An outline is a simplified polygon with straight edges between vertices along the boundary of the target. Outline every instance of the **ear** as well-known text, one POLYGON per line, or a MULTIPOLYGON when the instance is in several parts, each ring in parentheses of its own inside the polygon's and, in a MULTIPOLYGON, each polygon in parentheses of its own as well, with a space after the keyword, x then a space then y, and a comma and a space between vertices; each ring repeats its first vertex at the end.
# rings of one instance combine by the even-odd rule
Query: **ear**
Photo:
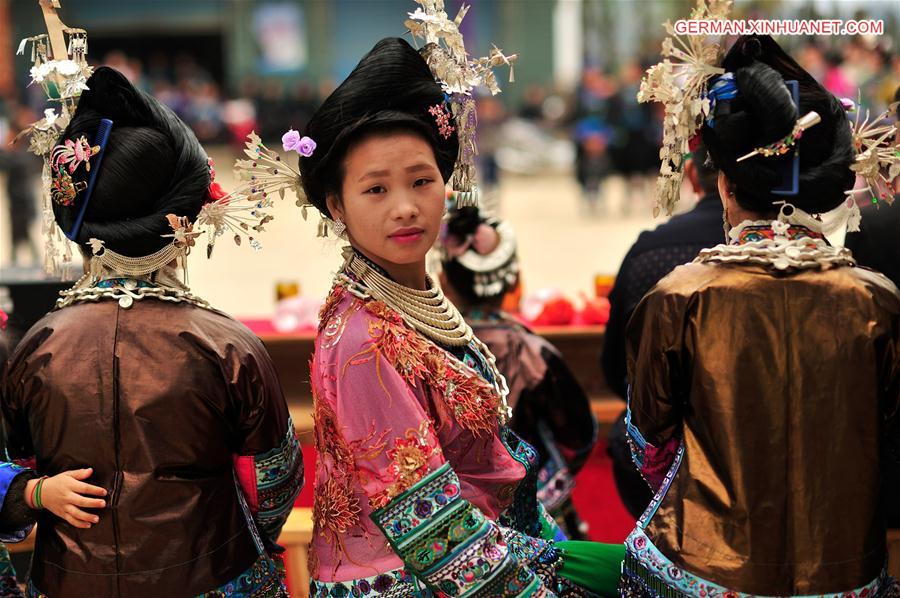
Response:
POLYGON ((724 173, 723 171, 719 171, 717 183, 720 199, 724 207, 728 207, 729 203, 734 201, 733 185, 724 173))
POLYGON ((702 188, 700 187, 697 169, 695 163, 695 158, 691 157, 686 163, 684 167, 685 175, 690 183, 693 191, 698 195, 702 195, 702 188))
POLYGON ((335 193, 328 193, 326 196, 326 206, 331 215, 333 220, 344 219, 344 213, 342 208, 342 204, 338 197, 335 193))

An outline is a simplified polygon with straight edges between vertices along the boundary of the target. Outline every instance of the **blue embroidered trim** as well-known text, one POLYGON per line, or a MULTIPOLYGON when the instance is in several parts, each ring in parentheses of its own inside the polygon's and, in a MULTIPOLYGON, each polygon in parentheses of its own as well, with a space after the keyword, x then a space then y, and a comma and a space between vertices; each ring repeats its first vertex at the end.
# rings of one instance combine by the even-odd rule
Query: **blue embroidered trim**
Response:
MULTIPOLYGON (((728 596, 732 598, 752 598, 752 595, 730 590, 720 585, 702 578, 676 565, 657 548, 641 528, 635 528, 626 540, 626 555, 622 567, 622 578, 620 589, 623 595, 638 595, 650 598, 707 598, 717 596, 728 596), (624 591, 629 589, 633 594, 624 591)), ((867 584, 848 592, 821 595, 817 598, 839 598, 851 596, 878 596, 880 591, 894 581, 883 571, 878 577, 867 584)), ((812 596, 800 597, 795 598, 812 598, 812 596)))
POLYGON ((372 512, 371 518, 384 533, 395 553, 434 591, 457 597, 472 592, 487 596, 500 595, 510 596, 528 595, 541 589, 541 582, 532 571, 518 563, 501 529, 468 501, 462 498, 459 480, 450 465, 445 463, 382 508, 372 512))
POLYGON ((341 598, 361 596, 372 597, 376 596, 390 598, 410 597, 425 598, 431 598, 435 595, 426 588, 421 588, 419 583, 409 572, 401 568, 363 578, 338 582, 323 582, 311 579, 309 591, 310 598, 341 598))
POLYGON ((632 422, 632 412, 631 408, 632 396, 632 387, 628 384, 627 391, 627 404, 625 421, 627 437, 631 451, 632 458, 638 469, 641 469, 643 466, 647 442, 637 427, 632 422))
POLYGON ((19 588, 16 572, 12 564, 8 550, 3 544, 0 544, 0 596, 11 598, 20 598, 24 595, 19 588))
POLYGON ((520 437, 508 426, 501 426, 499 432, 500 438, 510 455, 524 467, 526 473, 515 489, 512 503, 501 515, 498 521, 502 524, 532 536, 539 536, 541 528, 539 504, 537 497, 537 487, 539 455, 534 447, 520 437))
POLYGON ((637 523, 638 528, 645 529, 650 520, 655 514, 666 495, 681 465, 685 449, 684 441, 682 440, 679 444, 675 457, 672 464, 667 472, 663 482, 646 509, 637 523))
POLYGON ((270 451, 254 456, 256 475, 258 506, 257 520, 262 531, 274 540, 290 513, 296 498, 303 486, 304 478, 302 455, 292 422, 289 417, 286 433, 280 445, 270 451))
POLYGON ((284 582, 284 572, 272 558, 262 555, 251 566, 236 578, 220 586, 214 590, 199 595, 195 598, 247 598, 288 596, 287 589, 284 582))
POLYGON ((110 288, 125 287, 125 283, 128 281, 132 281, 132 283, 136 283, 136 288, 149 288, 155 286, 151 283, 141 279, 136 279, 121 277, 117 277, 115 278, 110 278, 102 280, 95 285, 98 288, 110 288))

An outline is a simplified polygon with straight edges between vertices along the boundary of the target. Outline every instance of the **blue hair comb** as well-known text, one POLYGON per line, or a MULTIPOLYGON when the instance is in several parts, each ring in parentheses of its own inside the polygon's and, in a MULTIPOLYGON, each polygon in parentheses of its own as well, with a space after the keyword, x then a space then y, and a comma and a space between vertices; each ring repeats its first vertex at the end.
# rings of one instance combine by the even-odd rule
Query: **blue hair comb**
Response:
POLYGON ((66 237, 70 240, 75 241, 80 231, 93 189, 95 185, 112 127, 114 122, 109 119, 101 119, 93 145, 100 147, 96 162, 93 166, 82 204, 74 224, 69 232, 66 233, 66 237))
MULTIPOLYGON (((784 196, 796 196, 799 192, 799 148, 795 147, 791 159, 784 164, 780 172, 780 181, 778 185, 771 190, 772 194, 784 196)), ((791 94, 793 102, 798 109, 798 114, 800 109, 799 86, 798 80, 786 80, 785 84, 791 94)))

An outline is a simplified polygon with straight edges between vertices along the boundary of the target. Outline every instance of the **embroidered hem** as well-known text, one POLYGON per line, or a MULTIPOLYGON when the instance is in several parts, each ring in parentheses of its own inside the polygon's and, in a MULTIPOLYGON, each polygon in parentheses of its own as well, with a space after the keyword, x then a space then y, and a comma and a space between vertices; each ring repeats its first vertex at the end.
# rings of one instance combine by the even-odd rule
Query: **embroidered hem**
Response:
MULTIPOLYGON (((720 596, 724 598, 751 598, 755 595, 730 590, 720 585, 702 578, 676 565, 658 550, 641 528, 635 528, 626 540, 626 555, 622 567, 622 575, 619 589, 621 597, 628 598, 714 598, 720 596)), ((857 598, 877 596, 880 591, 891 587, 895 583, 884 570, 878 577, 867 584, 849 591, 818 595, 817 598, 857 598)))
POLYGON ((404 569, 400 568, 368 577, 338 582, 324 582, 313 579, 310 583, 309 594, 310 598, 343 598, 349 596, 379 596, 389 598, 399 598, 405 596, 413 596, 430 597, 434 595, 404 569))
MULTIPOLYGON (((262 555, 251 566, 237 577, 213 590, 195 596, 195 598, 288 598, 289 594, 284 583, 284 573, 283 566, 268 556, 262 555)), ((31 598, 50 598, 39 590, 30 580, 26 589, 26 597, 31 598)))

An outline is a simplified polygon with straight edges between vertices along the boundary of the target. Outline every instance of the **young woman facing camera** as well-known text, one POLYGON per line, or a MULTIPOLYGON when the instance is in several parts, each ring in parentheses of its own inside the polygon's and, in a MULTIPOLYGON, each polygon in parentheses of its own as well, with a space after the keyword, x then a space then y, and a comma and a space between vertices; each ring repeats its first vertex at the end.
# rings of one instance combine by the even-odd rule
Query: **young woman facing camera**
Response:
POLYGON ((364 256, 387 272, 394 281, 411 288, 422 290, 426 289, 425 255, 437 238, 444 210, 444 180, 429 141, 413 129, 386 129, 376 130, 349 149, 343 163, 343 177, 340 194, 330 193, 326 201, 327 208, 337 221, 343 221, 350 244, 364 256))
MULTIPOLYGON (((303 134, 291 130, 283 137, 284 148, 301 153, 298 179, 256 165, 283 161, 255 140, 248 145, 261 159, 239 164, 260 181, 258 192, 303 187, 299 205, 321 212, 320 234, 329 228, 350 243, 322 313, 311 370, 317 451, 313 538, 310 553, 311 595, 453 595, 457 596, 588 595, 614 592, 624 548, 567 541, 536 499, 537 452, 507 428, 506 384, 488 350, 426 272, 426 255, 440 233, 445 206, 445 184, 451 182, 468 199, 474 129, 474 104, 467 93, 446 95, 429 66, 444 67, 442 80, 473 78, 473 62, 450 62, 446 48, 429 43, 421 55, 402 39, 380 40, 313 116, 303 134)), ((508 59, 496 50, 493 65, 508 59)), ((447 17, 426 7, 435 20, 447 17)))

